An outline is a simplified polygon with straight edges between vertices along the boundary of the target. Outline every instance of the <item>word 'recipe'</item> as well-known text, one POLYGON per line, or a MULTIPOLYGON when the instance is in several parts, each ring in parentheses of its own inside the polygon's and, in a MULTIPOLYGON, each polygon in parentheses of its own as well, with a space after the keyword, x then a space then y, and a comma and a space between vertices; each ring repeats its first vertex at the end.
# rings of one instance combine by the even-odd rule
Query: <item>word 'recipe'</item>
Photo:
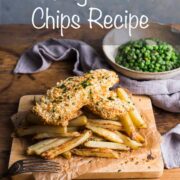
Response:
MULTIPOLYGON (((119 14, 118 14, 114 16, 106 15, 98 8, 90 7, 89 10, 89 16, 88 20, 89 26, 92 30, 93 29, 93 25, 99 26, 100 28, 105 29, 110 29, 114 27, 114 28, 119 29, 124 28, 128 30, 129 36, 132 36, 132 30, 137 28, 138 26, 143 29, 144 29, 149 27, 148 23, 148 19, 149 20, 147 16, 143 15, 139 17, 130 13, 129 13, 126 9, 124 13, 125 15, 123 16, 119 14)), ((34 28, 39 29, 47 28, 48 30, 49 28, 56 29, 60 29, 60 32, 61 36, 64 36, 64 30, 70 28, 79 29, 81 26, 81 20, 79 15, 75 14, 71 16, 66 14, 61 13, 59 9, 56 12, 56 16, 51 15, 49 9, 50 8, 47 8, 43 9, 42 7, 38 7, 33 11, 32 16, 32 24, 34 28), (41 24, 36 23, 36 20, 42 22, 41 24)), ((77 5, 83 7, 83 5, 77 3, 77 5)))

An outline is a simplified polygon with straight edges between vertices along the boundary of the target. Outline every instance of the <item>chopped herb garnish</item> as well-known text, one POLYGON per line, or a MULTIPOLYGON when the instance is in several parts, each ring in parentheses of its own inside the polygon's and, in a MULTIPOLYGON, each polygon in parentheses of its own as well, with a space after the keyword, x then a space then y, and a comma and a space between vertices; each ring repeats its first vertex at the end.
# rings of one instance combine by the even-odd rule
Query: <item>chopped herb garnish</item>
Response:
POLYGON ((92 85, 91 82, 90 82, 87 80, 86 80, 81 83, 81 84, 83 88, 85 88, 92 85))
POLYGON ((92 90, 90 88, 89 94, 92 95, 92 90))
POLYGON ((63 89, 63 93, 65 93, 67 91, 67 87, 63 84, 57 88, 63 89))
POLYGON ((109 100, 113 101, 114 99, 112 97, 108 97, 109 100))

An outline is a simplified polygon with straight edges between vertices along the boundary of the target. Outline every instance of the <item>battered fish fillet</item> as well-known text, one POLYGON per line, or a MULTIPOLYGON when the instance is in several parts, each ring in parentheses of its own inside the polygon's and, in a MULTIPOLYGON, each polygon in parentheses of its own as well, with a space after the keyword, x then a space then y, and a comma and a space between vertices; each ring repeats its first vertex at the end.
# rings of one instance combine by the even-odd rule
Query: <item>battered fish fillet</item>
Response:
POLYGON ((116 103, 113 104, 111 101, 107 102, 104 101, 105 104, 103 106, 103 101, 101 102, 100 97, 104 97, 108 98, 107 95, 109 95, 109 89, 120 80, 115 72, 102 69, 98 70, 92 71, 82 76, 77 76, 68 78, 65 80, 60 82, 54 87, 47 91, 46 95, 42 97, 38 103, 33 107, 33 112, 40 117, 45 124, 56 125, 61 125, 66 126, 68 123, 68 121, 80 115, 80 110, 83 106, 87 106, 94 111, 98 113, 104 117, 108 116, 106 111, 100 112, 100 105, 102 105, 102 108, 107 106, 109 110, 115 107, 121 109, 118 113, 125 111, 127 110, 124 107, 122 102, 116 98, 116 103), (101 103, 98 106, 93 105, 99 103, 97 102, 101 103))
POLYGON ((91 102, 87 107, 90 111, 104 119, 115 120, 119 120, 120 117, 129 111, 132 107, 127 103, 121 101, 119 97, 118 97, 116 92, 112 91, 107 91, 106 96, 99 94, 94 95, 91 102))

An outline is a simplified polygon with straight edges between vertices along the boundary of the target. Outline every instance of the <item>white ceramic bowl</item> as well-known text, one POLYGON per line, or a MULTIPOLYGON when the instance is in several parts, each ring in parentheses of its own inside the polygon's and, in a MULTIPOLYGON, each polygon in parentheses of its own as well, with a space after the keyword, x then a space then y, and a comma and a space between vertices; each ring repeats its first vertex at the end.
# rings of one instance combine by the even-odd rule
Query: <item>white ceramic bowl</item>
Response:
POLYGON ((170 71, 160 72, 142 72, 129 69, 122 66, 116 63, 115 60, 116 54, 117 56, 118 47, 127 42, 131 40, 137 40, 143 38, 158 38, 175 46, 173 47, 179 47, 180 39, 180 35, 179 31, 176 30, 171 28, 171 26, 158 24, 154 23, 151 23, 149 27, 150 28, 144 29, 138 28, 134 30, 133 29, 132 37, 129 36, 127 29, 119 29, 121 30, 114 29, 109 32, 105 37, 103 41, 103 50, 107 58, 108 63, 117 71, 131 78, 136 79, 144 80, 161 79, 168 79, 176 76, 180 74, 180 68, 175 69, 170 71))

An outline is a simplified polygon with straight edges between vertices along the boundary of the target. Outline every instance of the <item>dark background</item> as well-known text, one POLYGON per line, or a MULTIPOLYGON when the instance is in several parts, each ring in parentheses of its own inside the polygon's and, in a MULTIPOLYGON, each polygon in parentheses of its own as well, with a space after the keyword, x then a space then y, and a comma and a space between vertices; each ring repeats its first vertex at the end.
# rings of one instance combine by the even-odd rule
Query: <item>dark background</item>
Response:
POLYGON ((18 24, 31 24, 31 16, 34 9, 39 6, 44 7, 42 8, 49 7, 50 9, 50 14, 55 15, 58 8, 62 12, 69 15, 76 14, 80 15, 82 23, 86 23, 88 16, 88 10, 90 6, 101 8, 104 14, 114 15, 118 13, 124 15, 124 11, 127 10, 139 16, 143 14, 147 15, 151 21, 159 22, 164 23, 180 23, 180 0, 88 0, 88 6, 83 8, 76 5, 76 1, 81 2, 81 3, 85 1, 81 0, 0 0, 0 24, 11 24, 9 23, 18 24))

